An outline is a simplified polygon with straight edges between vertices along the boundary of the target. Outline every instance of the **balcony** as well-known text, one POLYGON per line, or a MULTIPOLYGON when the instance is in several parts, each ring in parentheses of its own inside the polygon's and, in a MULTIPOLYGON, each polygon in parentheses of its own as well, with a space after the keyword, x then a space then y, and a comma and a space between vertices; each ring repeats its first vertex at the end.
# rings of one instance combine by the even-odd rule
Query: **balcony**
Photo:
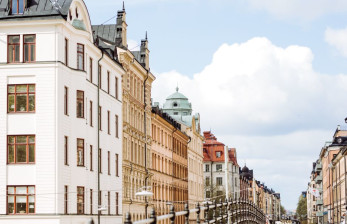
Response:
POLYGON ((323 212, 321 211, 317 211, 316 213, 316 217, 322 217, 323 216, 323 212))
POLYGON ((323 200, 319 199, 321 200, 317 200, 316 203, 318 205, 323 205, 323 200))
POLYGON ((322 177, 323 176, 319 175, 314 178, 316 179, 314 179, 317 184, 321 183, 322 181, 322 177))
POLYGON ((322 169, 322 164, 318 163, 317 165, 316 163, 315 170, 316 172, 319 171, 323 170, 322 169))

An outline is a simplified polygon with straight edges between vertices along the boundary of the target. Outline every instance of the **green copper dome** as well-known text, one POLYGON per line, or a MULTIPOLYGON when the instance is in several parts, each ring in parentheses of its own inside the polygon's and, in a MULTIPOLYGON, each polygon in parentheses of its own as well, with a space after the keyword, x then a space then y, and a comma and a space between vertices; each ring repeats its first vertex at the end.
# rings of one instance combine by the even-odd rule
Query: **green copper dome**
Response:
POLYGON ((188 100, 188 98, 179 92, 177 91, 179 90, 177 86, 176 91, 176 92, 172 94, 168 97, 167 96, 166 101, 163 106, 163 111, 168 114, 171 115, 179 115, 184 116, 191 115, 192 113, 192 108, 191 104, 188 100))

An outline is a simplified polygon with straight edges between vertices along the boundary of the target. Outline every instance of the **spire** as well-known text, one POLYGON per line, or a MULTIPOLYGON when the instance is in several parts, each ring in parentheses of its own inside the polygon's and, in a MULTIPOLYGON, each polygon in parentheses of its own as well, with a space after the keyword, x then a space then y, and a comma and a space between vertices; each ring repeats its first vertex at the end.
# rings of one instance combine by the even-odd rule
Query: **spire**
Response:
POLYGON ((125 7, 124 2, 123 0, 123 5, 122 10, 125 11, 125 7))
POLYGON ((146 40, 148 40, 147 32, 146 30, 145 39, 146 40))
POLYGON ((177 84, 176 91, 177 93, 179 90, 179 88, 177 84))

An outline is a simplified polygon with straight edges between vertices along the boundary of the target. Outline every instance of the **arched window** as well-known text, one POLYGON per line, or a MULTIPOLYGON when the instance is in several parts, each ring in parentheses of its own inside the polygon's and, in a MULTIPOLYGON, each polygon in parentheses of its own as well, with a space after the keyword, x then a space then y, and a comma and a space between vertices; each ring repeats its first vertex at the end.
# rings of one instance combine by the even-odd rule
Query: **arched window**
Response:
POLYGON ((11 14, 14 15, 19 14, 23 14, 25 5, 25 0, 12 0, 11 10, 11 14))
POLYGON ((176 103, 175 101, 173 104, 173 107, 177 107, 178 105, 177 101, 176 103))

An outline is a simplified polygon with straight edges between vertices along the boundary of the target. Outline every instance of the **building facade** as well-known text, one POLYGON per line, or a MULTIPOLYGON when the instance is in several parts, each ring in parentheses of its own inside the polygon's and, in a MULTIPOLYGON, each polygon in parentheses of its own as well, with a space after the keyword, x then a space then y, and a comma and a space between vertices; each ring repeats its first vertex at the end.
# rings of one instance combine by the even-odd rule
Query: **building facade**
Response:
POLYGON ((0 94, 1 98, 0 105, 0 178, 0 212, 2 216, 0 223, 36 223, 83 223, 93 218, 95 223, 120 223, 122 219, 122 125, 122 91, 121 80, 125 72, 110 48, 99 46, 98 36, 93 36, 91 24, 86 6, 82 0, 70 0, 54 3, 48 0, 38 1, 12 1, 4 0, 1 5, 0 20, 0 48, 3 53, 0 57, 0 94))

